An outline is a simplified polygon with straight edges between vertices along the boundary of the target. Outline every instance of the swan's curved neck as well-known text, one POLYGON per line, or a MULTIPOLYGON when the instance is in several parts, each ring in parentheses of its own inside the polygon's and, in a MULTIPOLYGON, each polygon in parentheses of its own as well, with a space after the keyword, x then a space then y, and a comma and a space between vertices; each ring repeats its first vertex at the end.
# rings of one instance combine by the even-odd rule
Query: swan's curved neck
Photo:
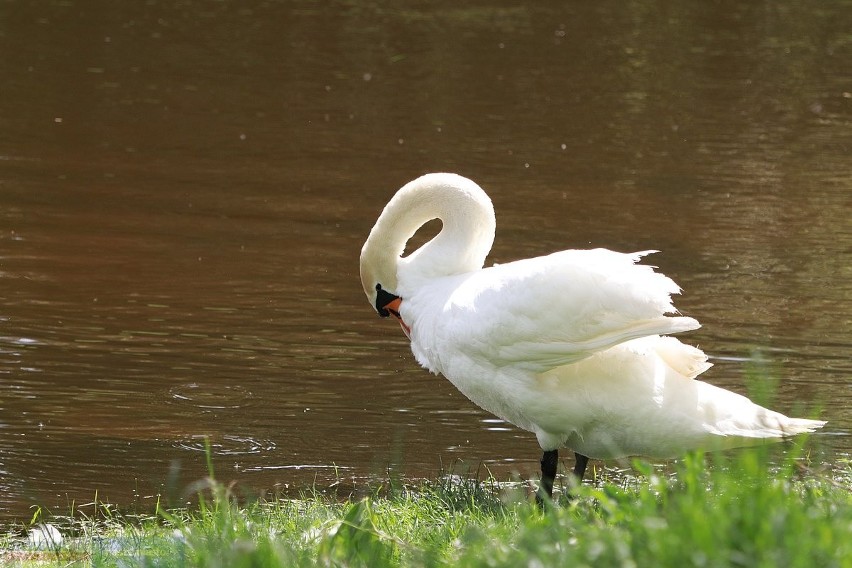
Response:
POLYGON ((452 174, 428 174, 411 182, 400 189, 385 208, 362 249, 361 260, 361 277, 365 292, 369 297, 375 294, 375 284, 381 284, 383 289, 402 295, 415 288, 425 280, 473 271, 481 268, 493 242, 496 223, 492 204, 485 192, 471 180, 452 174), (407 242, 426 222, 438 218, 442 223, 442 229, 436 237, 406 257, 402 257, 407 242))

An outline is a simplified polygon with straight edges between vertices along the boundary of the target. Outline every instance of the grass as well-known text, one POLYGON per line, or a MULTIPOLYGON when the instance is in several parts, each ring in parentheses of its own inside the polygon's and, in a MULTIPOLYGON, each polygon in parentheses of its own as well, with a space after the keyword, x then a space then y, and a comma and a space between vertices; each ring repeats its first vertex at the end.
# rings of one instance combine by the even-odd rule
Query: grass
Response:
POLYGON ((0 564, 12 566, 194 566, 215 567, 366 566, 573 566, 666 567, 670 566, 827 567, 852 567, 852 462, 841 462, 834 471, 818 473, 809 470, 800 445, 786 450, 780 464, 770 458, 779 454, 768 448, 713 455, 689 454, 668 472, 638 461, 631 475, 615 475, 607 471, 595 482, 576 489, 573 500, 563 496, 556 505, 540 512, 530 501, 524 486, 446 476, 434 481, 401 486, 362 499, 340 502, 310 491, 298 498, 240 503, 233 489, 209 479, 194 510, 158 511, 152 516, 123 517, 108 506, 99 504, 95 514, 54 519, 34 518, 27 529, 30 537, 13 530, 0 538, 0 564), (54 523, 63 535, 61 543, 42 542, 39 549, 32 534, 45 536, 44 522, 54 523))

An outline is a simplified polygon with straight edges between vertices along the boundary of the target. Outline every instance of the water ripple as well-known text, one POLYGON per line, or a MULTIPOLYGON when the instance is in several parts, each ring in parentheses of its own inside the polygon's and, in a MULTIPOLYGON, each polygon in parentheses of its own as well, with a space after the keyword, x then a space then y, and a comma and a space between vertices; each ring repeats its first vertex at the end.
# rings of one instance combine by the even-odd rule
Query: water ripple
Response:
MULTIPOLYGON (((253 438, 249 436, 225 435, 209 441, 209 446, 213 455, 226 456, 252 455, 271 451, 276 448, 276 444, 270 440, 253 438)), ((190 451, 205 452, 209 437, 201 435, 194 435, 186 439, 175 442, 174 447, 190 451)))
POLYGON ((220 385, 202 384, 194 382, 174 386, 168 390, 168 402, 174 404, 189 405, 206 412, 218 410, 234 410, 248 407, 253 396, 251 391, 239 385, 220 385))

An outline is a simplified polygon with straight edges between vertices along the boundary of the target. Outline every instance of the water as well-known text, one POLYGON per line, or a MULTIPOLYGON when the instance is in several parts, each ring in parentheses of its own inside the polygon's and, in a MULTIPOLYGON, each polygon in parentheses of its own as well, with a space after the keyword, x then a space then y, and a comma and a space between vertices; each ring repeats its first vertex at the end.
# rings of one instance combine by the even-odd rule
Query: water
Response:
POLYGON ((289 491, 309 485, 345 490, 389 473, 430 477, 459 459, 475 469, 481 462, 498 474, 535 475, 540 454, 534 438, 477 409, 444 380, 418 369, 396 324, 376 317, 363 297, 358 277, 358 251, 379 212, 397 187, 426 171, 455 171, 477 180, 494 199, 499 228, 491 263, 576 247, 663 250, 651 260, 685 289, 676 305, 705 325, 687 338, 715 356, 705 380, 745 393, 745 371, 756 366, 778 378, 775 408, 799 414, 818 406, 829 425, 811 444, 823 460, 852 451, 852 339, 852 3, 616 2, 506 6, 499 3, 355 3, 265 2, 27 3, 13 0, 0 7, 2 94, 0 104, 0 520, 27 519, 36 503, 60 513, 98 498, 125 507, 151 507, 157 499, 180 504, 187 486, 204 474, 205 438, 212 448, 218 477, 257 491, 289 491))

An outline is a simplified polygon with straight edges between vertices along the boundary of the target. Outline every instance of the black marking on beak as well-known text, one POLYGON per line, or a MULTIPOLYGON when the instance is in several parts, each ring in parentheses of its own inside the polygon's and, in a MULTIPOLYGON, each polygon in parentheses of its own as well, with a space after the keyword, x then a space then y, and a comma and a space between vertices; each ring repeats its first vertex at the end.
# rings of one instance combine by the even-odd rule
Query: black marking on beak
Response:
POLYGON ((381 284, 376 284, 377 297, 375 306, 378 313, 381 317, 388 317, 391 315, 391 311, 385 307, 390 303, 399 298, 400 297, 382 289, 381 284))

